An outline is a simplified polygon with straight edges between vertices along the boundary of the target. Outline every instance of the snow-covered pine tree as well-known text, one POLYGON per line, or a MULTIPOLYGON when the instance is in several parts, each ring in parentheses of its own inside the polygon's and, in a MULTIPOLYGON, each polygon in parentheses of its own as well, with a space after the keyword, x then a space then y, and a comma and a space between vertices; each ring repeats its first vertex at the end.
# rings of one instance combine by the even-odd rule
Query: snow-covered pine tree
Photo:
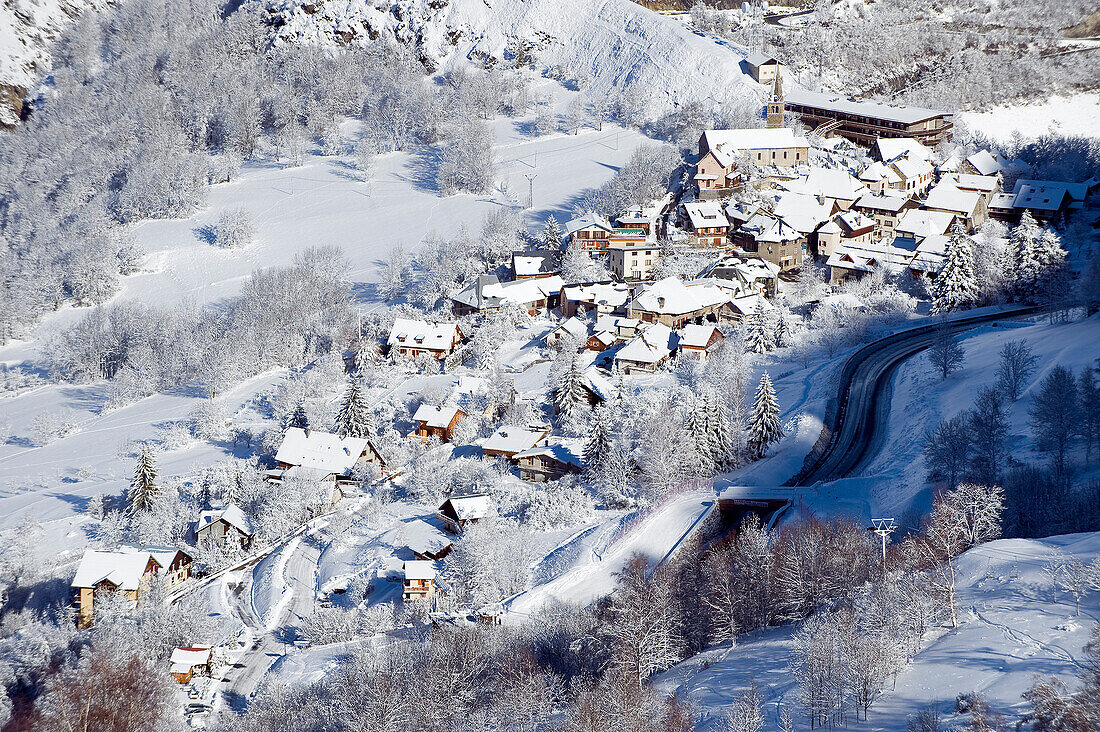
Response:
POLYGON ((1020 223, 1011 230, 1010 245, 1012 256, 1014 291, 1017 296, 1026 298, 1034 293, 1040 274, 1040 267, 1037 250, 1040 233, 1038 225, 1030 212, 1026 211, 1022 214, 1020 223))
POLYGON ((552 214, 547 219, 543 234, 542 241, 544 248, 554 251, 561 249, 563 244, 562 237, 562 232, 556 219, 552 214))
POLYGON ((765 457, 769 445, 779 440, 783 435, 779 417, 779 406, 773 386, 768 373, 764 372, 757 388, 752 409, 749 416, 749 451, 756 460, 765 457))
POLYGON ((709 422, 708 395, 705 389, 696 398, 689 419, 688 427, 694 446, 701 471, 703 475, 708 475, 714 472, 716 467, 714 446, 711 441, 711 432, 709 422))
POLYGON ((561 383, 554 389, 552 397, 555 413, 568 420, 578 416, 583 408, 587 405, 587 394, 584 383, 584 378, 579 365, 579 360, 575 355, 571 360, 568 370, 564 373, 561 383))
POLYGON ((959 224, 955 224, 947 247, 946 258, 943 268, 931 285, 932 304, 930 313, 937 315, 971 306, 977 302, 980 292, 974 273, 972 243, 959 224))
POLYGON ((768 349, 770 339, 768 336, 766 319, 763 312, 759 308, 748 316, 746 320, 746 328, 745 343, 746 349, 754 353, 765 353, 768 349))
POLYGON ((1040 234, 1035 249, 1035 257, 1038 267, 1038 278, 1045 278, 1063 267, 1067 258, 1067 254, 1057 234, 1049 228, 1044 228, 1040 234))
POLYGON ((610 407, 601 404, 595 411, 591 429, 584 448, 585 473, 591 477, 597 475, 600 469, 600 464, 611 452, 613 446, 610 407))
POLYGON ((336 430, 338 435, 342 437, 367 438, 371 437, 373 431, 370 410, 366 400, 366 395, 357 377, 352 377, 349 382, 336 419, 336 430))
POLYGON ((789 346, 791 341, 790 322, 789 324, 790 313, 785 304, 775 309, 776 314, 775 323, 773 331, 774 339, 774 346, 777 348, 783 348, 789 346))
POLYGON ((154 501, 157 494, 155 456, 148 443, 142 443, 134 475, 127 495, 128 509, 131 515, 152 510, 154 501))
POLYGON ((299 399, 293 411, 288 414, 284 428, 297 428, 305 430, 310 427, 308 417, 305 410, 304 400, 299 399))

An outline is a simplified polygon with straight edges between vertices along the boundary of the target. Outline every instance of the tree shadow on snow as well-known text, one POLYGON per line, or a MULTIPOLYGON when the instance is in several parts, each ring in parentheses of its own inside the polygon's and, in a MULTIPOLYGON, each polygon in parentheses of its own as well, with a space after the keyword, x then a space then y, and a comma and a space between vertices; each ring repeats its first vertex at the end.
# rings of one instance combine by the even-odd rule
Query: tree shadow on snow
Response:
POLYGON ((192 232, 199 241, 212 246, 215 244, 216 236, 216 227, 213 225, 203 225, 192 229, 192 232))
POLYGON ((442 157, 442 151, 436 146, 420 145, 410 155, 408 170, 411 172, 407 175, 394 173, 394 177, 410 184, 419 190, 439 195, 437 179, 442 157))

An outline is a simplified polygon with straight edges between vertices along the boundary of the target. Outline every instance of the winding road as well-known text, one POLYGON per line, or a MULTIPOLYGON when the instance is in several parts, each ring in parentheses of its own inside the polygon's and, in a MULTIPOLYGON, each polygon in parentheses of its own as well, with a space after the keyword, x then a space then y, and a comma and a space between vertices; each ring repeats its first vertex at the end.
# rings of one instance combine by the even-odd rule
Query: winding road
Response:
MULTIPOLYGON (((837 395, 829 404, 821 437, 799 473, 784 484, 793 487, 810 486, 816 483, 842 478, 853 474, 875 453, 883 438, 883 427, 888 422, 892 377, 900 363, 933 345, 939 325, 931 324, 900 332, 873 342, 861 348, 850 356, 842 371, 837 395)), ((986 323, 1035 314, 1039 308, 1030 306, 979 315, 959 317, 946 321, 951 333, 956 334, 986 323)))

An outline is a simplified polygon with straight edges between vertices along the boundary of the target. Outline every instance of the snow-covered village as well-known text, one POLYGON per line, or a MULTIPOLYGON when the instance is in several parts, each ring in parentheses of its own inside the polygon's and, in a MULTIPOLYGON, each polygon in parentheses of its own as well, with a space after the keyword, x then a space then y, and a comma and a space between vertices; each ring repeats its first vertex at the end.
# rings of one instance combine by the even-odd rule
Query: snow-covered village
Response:
POLYGON ((14 0, 0 6, 0 685, 1 732, 475 732, 786 732, 838 728, 876 732, 1090 732, 1100 729, 1100 11, 1084 0, 783 0, 195 0, 14 0))

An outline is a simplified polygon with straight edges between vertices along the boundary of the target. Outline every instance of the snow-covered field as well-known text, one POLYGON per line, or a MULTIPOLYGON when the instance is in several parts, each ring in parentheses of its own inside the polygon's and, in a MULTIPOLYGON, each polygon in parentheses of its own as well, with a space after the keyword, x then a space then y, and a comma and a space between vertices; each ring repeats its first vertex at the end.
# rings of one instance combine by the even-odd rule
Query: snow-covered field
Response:
MULTIPOLYGON (((1024 138, 1033 138, 1049 133, 1057 133, 1069 136, 1100 137, 1100 92, 1091 91, 1068 95, 1059 95, 1037 104, 1015 104, 998 106, 984 112, 964 112, 959 115, 967 126, 1000 142, 1007 142, 1017 133, 1024 138)), ((1082 60, 1095 54, 1081 54, 1082 60)))
MULTIPOLYGON (((1023 712, 1020 694, 1031 685, 1035 674, 1059 676, 1071 684, 1092 624, 1100 618, 1095 594, 1082 604, 1082 615, 1076 618, 1073 600, 1063 591, 1055 596, 1042 568, 1057 549, 1088 563, 1100 550, 1100 534, 1078 534, 1038 540, 997 540, 970 550, 958 559, 958 603, 960 610, 960 628, 931 632, 928 644, 870 710, 869 720, 856 726, 871 731, 900 732, 906 729, 906 716, 928 704, 935 704, 942 714, 950 714, 957 694, 975 691, 984 695, 994 710, 1014 718, 1023 712)), ((787 666, 792 646, 792 629, 789 625, 742 636, 736 648, 717 647, 696 656, 660 675, 655 684, 665 692, 677 692, 705 716, 699 730, 723 730, 722 719, 734 696, 755 680, 762 693, 769 729, 777 729, 777 702, 789 708, 800 725, 797 689, 787 666)))

